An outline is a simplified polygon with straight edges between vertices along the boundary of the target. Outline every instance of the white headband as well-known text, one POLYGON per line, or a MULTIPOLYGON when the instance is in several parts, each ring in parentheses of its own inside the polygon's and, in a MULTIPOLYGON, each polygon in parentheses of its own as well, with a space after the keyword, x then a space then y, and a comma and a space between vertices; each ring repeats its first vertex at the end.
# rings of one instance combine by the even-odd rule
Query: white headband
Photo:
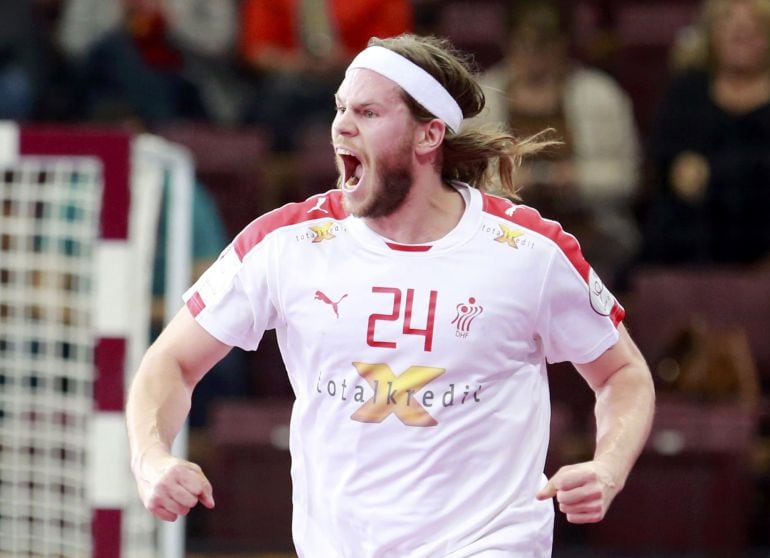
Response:
POLYGON ((357 68, 369 69, 380 74, 396 83, 432 114, 444 121, 451 130, 456 133, 460 129, 463 119, 462 111, 456 101, 436 79, 421 67, 393 51, 381 46, 371 46, 359 53, 347 68, 346 75, 351 70, 357 68))

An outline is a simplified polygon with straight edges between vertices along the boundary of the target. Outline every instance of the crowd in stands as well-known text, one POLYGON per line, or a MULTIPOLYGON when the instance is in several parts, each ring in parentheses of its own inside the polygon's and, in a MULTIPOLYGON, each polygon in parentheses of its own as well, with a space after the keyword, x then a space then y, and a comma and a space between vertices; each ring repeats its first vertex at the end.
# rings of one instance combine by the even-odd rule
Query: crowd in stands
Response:
MULTIPOLYGON (((607 37, 613 31, 613 3, 588 0, 579 4, 591 8, 601 30, 586 45, 584 13, 573 2, 483 1, 473 8, 495 5, 507 23, 497 56, 478 56, 489 107, 482 120, 508 125, 522 137, 548 127, 563 143, 551 153, 525 164, 518 176, 524 200, 561 221, 581 239, 590 260, 612 284, 637 262, 668 264, 757 264, 767 262, 770 244, 770 189, 766 187, 770 173, 770 84, 767 1, 763 0, 705 0, 701 16, 673 37, 669 49, 670 64, 660 64, 658 96, 647 108, 613 74, 607 37), (649 121, 639 122, 638 114, 651 114, 649 121)), ((0 18, 0 117, 20 121, 67 122, 131 122, 142 129, 159 130, 170 124, 189 121, 229 127, 255 126, 264 128, 276 158, 295 154, 310 130, 326 126, 331 116, 332 96, 347 63, 372 35, 386 36, 411 31, 458 33, 460 46, 475 46, 468 38, 472 20, 452 29, 441 29, 442 14, 458 1, 394 0, 323 1, 317 0, 120 0, 29 0, 2 3, 0 18)))

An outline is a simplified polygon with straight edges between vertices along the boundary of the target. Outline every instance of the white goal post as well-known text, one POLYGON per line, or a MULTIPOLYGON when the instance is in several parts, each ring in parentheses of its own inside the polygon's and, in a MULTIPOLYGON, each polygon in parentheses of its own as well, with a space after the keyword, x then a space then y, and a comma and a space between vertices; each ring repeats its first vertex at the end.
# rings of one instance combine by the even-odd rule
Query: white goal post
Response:
MULTIPOLYGON (((190 279, 191 214, 194 173, 192 160, 186 149, 151 135, 78 127, 30 127, 0 122, 0 556, 29 557, 46 556, 112 558, 183 557, 184 525, 180 522, 161 528, 142 507, 131 479, 123 412, 126 388, 149 342, 152 269, 163 188, 168 183, 168 221, 165 301, 167 318, 179 308, 181 296, 190 279)), ((184 435, 175 450, 184 454, 184 435)))

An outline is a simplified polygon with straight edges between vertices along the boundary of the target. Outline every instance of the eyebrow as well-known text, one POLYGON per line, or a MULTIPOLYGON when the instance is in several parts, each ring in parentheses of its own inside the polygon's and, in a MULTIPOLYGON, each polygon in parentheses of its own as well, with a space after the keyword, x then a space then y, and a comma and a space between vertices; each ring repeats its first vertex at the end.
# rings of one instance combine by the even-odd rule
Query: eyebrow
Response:
MULTIPOLYGON (((353 107, 361 109, 374 106, 375 107, 385 108, 387 105, 387 103, 371 100, 367 100, 369 101, 357 102, 352 104, 353 107)), ((334 96, 335 103, 340 104, 344 104, 343 99, 339 95, 335 93, 334 96)))

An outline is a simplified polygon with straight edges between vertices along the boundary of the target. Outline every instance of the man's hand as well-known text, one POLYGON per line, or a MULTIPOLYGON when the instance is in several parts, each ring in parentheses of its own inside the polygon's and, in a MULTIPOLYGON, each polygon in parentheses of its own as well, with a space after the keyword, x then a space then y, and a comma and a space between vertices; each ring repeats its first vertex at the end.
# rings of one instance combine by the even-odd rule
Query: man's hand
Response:
POLYGON ((553 475, 546 485, 537 495, 537 500, 545 500, 555 496, 559 504, 559 508, 566 516, 568 521, 575 524, 594 523, 601 521, 604 517, 613 499, 620 489, 607 468, 596 460, 562 467, 557 473, 553 475))
POLYGON ((141 499, 146 508, 159 518, 168 521, 174 521, 180 516, 186 516, 192 508, 200 502, 207 508, 213 508, 215 504, 213 497, 212 486, 197 464, 168 455, 143 455, 138 459, 133 467, 141 499))

